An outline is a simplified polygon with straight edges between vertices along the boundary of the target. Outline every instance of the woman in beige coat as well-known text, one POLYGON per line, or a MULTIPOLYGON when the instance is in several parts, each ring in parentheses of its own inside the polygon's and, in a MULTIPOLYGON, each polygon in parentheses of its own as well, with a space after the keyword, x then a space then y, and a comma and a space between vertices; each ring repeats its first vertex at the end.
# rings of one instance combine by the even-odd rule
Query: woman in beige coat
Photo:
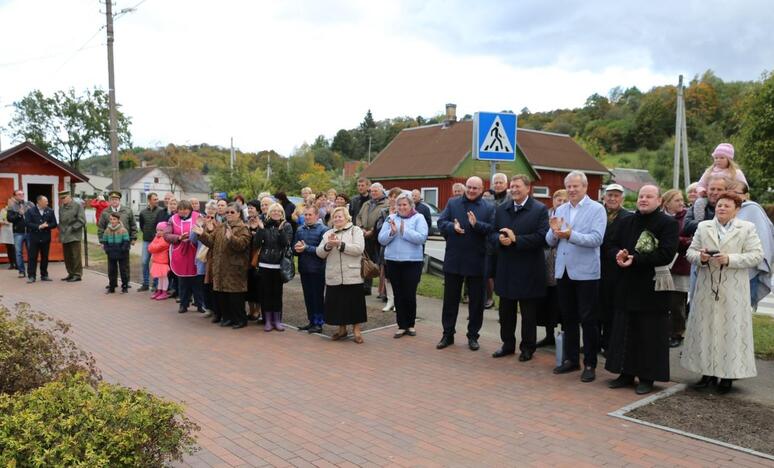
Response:
POLYGON ((245 303, 245 297, 247 290, 247 271, 249 263, 249 248, 252 238, 248 228, 241 220, 241 211, 236 204, 229 204, 226 210, 226 221, 216 225, 212 219, 205 220, 204 227, 195 225, 193 229, 199 240, 210 249, 211 257, 208 257, 207 268, 210 274, 217 306, 216 310, 221 320, 221 326, 231 326, 236 329, 246 326, 245 303))
POLYGON ((347 336, 347 325, 353 325, 354 342, 363 343, 360 324, 367 321, 363 282, 361 275, 361 258, 364 247, 364 239, 362 229, 352 224, 350 215, 345 207, 336 207, 331 214, 333 229, 326 232, 316 250, 318 257, 327 259, 325 273, 326 287, 324 317, 326 323, 339 326, 339 331, 332 336, 332 340, 338 340, 347 336))
POLYGON ((714 219, 701 222, 685 257, 698 268, 697 282, 686 327, 686 333, 681 360, 683 367, 703 375, 694 388, 705 388, 719 379, 718 393, 728 393, 734 379, 753 377, 757 375, 754 352, 748 269, 757 265, 761 261, 763 254, 761 243, 752 223, 735 219, 742 202, 741 198, 733 192, 724 192, 717 201, 714 219))

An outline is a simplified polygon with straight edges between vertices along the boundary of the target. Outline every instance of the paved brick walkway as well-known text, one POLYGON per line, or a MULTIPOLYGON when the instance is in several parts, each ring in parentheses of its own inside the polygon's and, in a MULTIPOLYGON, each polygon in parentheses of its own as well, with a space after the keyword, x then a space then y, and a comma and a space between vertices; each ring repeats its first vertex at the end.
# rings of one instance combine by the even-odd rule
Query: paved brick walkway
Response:
MULTIPOLYGON (((27 285, 12 272, 0 271, 0 289, 6 306, 21 300, 73 324, 73 335, 80 345, 94 354, 107 380, 144 388, 186 403, 189 415, 203 427, 198 438, 203 449, 185 461, 189 466, 526 466, 596 466, 601 465, 676 466, 766 466, 766 460, 612 418, 605 414, 637 399, 632 391, 612 391, 605 388, 609 375, 601 371, 599 380, 591 384, 579 383, 579 374, 552 376, 553 355, 539 352, 534 360, 524 365, 511 358, 495 360, 488 355, 499 343, 484 338, 480 352, 470 352, 461 344, 439 352, 433 348, 440 331, 420 324, 417 337, 394 340, 390 329, 364 335, 366 343, 337 342, 292 331, 265 333, 255 325, 237 331, 216 327, 195 313, 177 315, 174 303, 157 303, 136 292, 107 296, 102 293, 106 278, 93 273, 86 274, 83 283, 65 284, 58 282, 27 285)), ((56 264, 51 267, 54 279, 62 276, 63 265, 56 264)))

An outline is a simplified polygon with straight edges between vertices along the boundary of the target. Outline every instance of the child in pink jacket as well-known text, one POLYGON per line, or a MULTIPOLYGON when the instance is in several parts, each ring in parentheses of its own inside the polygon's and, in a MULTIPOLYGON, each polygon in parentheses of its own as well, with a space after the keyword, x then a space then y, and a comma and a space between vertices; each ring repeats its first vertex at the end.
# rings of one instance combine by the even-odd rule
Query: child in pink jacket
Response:
POLYGON ((161 222, 157 224, 156 235, 148 247, 148 250, 151 255, 152 264, 150 270, 151 276, 158 281, 156 293, 150 299, 163 300, 170 298, 167 292, 169 285, 168 274, 170 270, 169 261, 169 248, 170 244, 164 239, 164 233, 167 227, 168 222, 161 222))

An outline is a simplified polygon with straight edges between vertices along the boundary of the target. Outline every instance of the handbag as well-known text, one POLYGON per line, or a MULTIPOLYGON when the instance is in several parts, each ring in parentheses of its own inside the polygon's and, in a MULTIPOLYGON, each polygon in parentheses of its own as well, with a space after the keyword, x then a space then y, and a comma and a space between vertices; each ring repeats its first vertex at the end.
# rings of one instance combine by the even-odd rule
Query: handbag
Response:
POLYGON ((364 279, 371 279, 376 278, 380 276, 380 269, 378 265, 372 261, 364 249, 361 258, 361 277, 364 279))
POLYGON ((283 283, 287 283, 293 279, 295 275, 295 265, 293 259, 293 251, 289 245, 286 249, 280 262, 280 267, 281 275, 283 283))
POLYGON ((203 244, 200 244, 197 251, 195 256, 196 260, 197 260, 203 263, 206 263, 209 250, 209 247, 203 244))
POLYGON ((261 250, 262 249, 258 248, 252 254, 250 261, 250 266, 253 268, 257 268, 260 260, 261 250))

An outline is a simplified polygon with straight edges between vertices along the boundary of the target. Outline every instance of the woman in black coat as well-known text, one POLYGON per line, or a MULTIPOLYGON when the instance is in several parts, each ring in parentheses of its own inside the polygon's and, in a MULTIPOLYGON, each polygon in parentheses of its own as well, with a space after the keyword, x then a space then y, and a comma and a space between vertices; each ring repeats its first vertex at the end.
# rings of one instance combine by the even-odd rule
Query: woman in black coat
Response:
POLYGON ((264 330, 268 332, 274 329, 278 331, 284 331, 284 327, 281 321, 282 310, 283 282, 280 268, 282 259, 292 240, 293 236, 292 227, 285 219, 285 211, 279 203, 275 203, 269 206, 267 215, 268 219, 265 223, 258 217, 250 219, 250 227, 257 229, 253 239, 253 249, 261 249, 258 267, 260 290, 261 311, 265 322, 264 330))

